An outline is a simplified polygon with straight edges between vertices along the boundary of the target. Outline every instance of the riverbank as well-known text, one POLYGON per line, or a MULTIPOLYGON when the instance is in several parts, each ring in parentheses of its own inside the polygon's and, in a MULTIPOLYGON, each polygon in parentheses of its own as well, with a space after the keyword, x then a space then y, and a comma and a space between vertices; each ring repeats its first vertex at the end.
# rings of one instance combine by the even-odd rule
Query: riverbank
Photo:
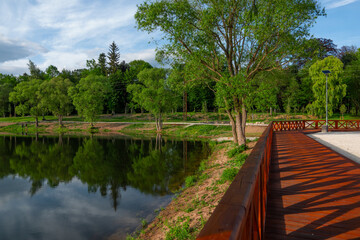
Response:
MULTIPOLYGON (((158 216, 149 224, 145 226, 142 230, 126 239, 195 239, 198 234, 218 204, 240 168, 256 143, 257 142, 253 141, 248 143, 248 149, 243 149, 240 147, 236 147, 230 142, 215 144, 213 146, 213 152, 210 157, 202 162, 196 175, 188 177, 185 183, 185 187, 182 191, 178 193, 167 207, 159 212, 158 216)), ((121 238, 120 232, 111 236, 109 240, 117 240, 121 238)))
MULTIPOLYGON (((91 129, 89 123, 77 122, 64 122, 64 126, 60 128, 57 122, 43 121, 39 123, 39 127, 37 129, 34 123, 24 123, 4 122, 0 122, 0 133, 4 134, 27 135, 37 134, 46 135, 57 134, 61 133, 66 134, 84 134, 107 135, 120 134, 134 136, 154 136, 159 133, 164 136, 174 137, 179 138, 219 140, 226 141, 231 141, 232 137, 231 130, 231 126, 222 124, 198 123, 197 124, 184 122, 178 123, 168 123, 163 126, 163 130, 159 132, 155 129, 155 124, 151 123, 129 123, 109 122, 95 123, 95 128, 91 129)), ((260 137, 262 132, 266 129, 266 125, 262 124, 248 124, 246 127, 246 137, 260 137)))

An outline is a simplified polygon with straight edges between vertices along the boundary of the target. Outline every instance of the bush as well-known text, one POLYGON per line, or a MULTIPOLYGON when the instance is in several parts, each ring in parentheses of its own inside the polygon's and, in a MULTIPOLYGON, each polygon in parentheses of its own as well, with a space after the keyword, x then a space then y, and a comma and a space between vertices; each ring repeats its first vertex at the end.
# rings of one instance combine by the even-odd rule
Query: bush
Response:
POLYGON ((185 187, 187 188, 192 186, 195 185, 195 184, 197 180, 196 176, 192 175, 194 176, 190 176, 186 177, 185 182, 185 187))

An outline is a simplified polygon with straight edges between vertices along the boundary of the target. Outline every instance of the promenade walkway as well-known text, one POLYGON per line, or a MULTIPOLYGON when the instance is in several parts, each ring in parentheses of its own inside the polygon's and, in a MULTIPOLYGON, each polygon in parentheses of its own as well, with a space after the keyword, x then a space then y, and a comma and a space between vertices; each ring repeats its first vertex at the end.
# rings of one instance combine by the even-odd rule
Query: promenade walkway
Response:
POLYGON ((360 239, 360 165, 331 150, 307 136, 301 131, 285 131, 281 132, 274 132, 272 147, 272 160, 270 168, 269 193, 267 206, 265 238, 268 239, 360 239))

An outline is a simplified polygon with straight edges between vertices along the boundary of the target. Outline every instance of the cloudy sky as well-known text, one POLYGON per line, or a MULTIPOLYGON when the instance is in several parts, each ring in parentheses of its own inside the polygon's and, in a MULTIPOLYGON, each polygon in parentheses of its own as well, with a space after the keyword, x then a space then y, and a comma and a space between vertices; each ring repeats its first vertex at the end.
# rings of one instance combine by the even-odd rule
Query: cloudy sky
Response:
MULTIPOLYGON (((27 71, 27 65, 29 58, 43 70, 51 64, 57 66, 60 70, 64 68, 69 69, 85 68, 86 60, 98 57, 101 52, 107 52, 110 42, 115 41, 119 47, 121 55, 121 59, 127 62, 137 59, 143 59, 155 65, 155 44, 148 44, 157 36, 138 31, 135 26, 134 15, 138 5, 144 0, 0 0, 0 73, 19 75, 27 71)), ((311 32, 316 37, 332 38, 339 48, 344 45, 355 45, 360 48, 360 29, 357 25, 360 21, 360 0, 321 0, 322 6, 326 7, 327 17, 319 18, 317 24, 311 32)))

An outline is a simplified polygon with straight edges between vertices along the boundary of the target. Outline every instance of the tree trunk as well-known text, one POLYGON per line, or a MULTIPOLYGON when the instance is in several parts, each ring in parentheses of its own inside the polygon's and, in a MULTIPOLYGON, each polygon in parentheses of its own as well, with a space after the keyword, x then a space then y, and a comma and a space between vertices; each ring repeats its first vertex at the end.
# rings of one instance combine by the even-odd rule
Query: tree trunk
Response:
POLYGON ((187 97, 188 95, 186 91, 184 91, 183 94, 183 121, 187 121, 187 97))
POLYGON ((62 120, 63 116, 61 115, 59 115, 59 126, 62 127, 63 127, 63 121, 62 120))
POLYGON ((38 116, 35 116, 35 125, 37 129, 39 125, 38 124, 39 120, 38 122, 38 116))
POLYGON ((244 104, 240 102, 237 102, 235 109, 236 115, 236 129, 237 133, 238 145, 241 145, 245 144, 246 145, 245 129, 246 123, 246 110, 244 104))
POLYGON ((226 109, 226 111, 229 117, 231 126, 232 127, 232 131, 233 139, 234 143, 238 144, 238 139, 237 134, 235 121, 232 115, 230 110, 226 109))
POLYGON ((270 116, 272 116, 272 107, 270 107, 270 116))
POLYGON ((18 116, 16 114, 15 107, 16 107, 14 103, 13 107, 14 105, 14 117, 18 116))

